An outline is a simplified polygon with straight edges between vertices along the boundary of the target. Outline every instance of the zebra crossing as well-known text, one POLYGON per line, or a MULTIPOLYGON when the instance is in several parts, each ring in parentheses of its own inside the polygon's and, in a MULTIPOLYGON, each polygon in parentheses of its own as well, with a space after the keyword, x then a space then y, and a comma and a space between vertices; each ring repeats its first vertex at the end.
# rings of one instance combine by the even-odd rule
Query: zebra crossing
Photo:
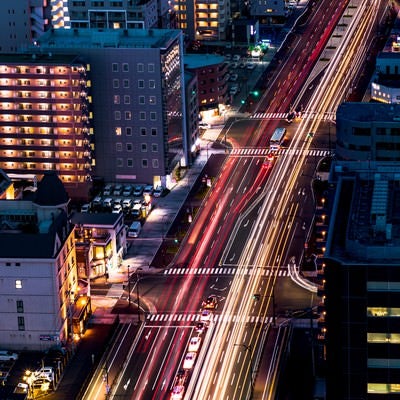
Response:
MULTIPOLYGON (((190 313, 186 314, 178 313, 170 314, 172 313, 162 313, 158 314, 148 314, 146 317, 146 322, 169 322, 184 323, 182 322, 193 323, 200 322, 201 314, 194 313, 190 313)), ((241 317, 237 315, 217 314, 213 314, 213 323, 221 322, 252 323, 269 323, 273 321, 273 317, 271 316, 259 317, 261 316, 251 316, 241 317)))
POLYGON ((277 273, 271 269, 239 268, 224 267, 214 268, 204 267, 206 268, 174 268, 168 269, 164 271, 164 275, 236 275, 248 275, 261 274, 261 276, 269 276, 276 275, 280 277, 284 277, 289 276, 288 270, 285 268, 280 268, 277 273))
MULTIPOLYGON (((317 119, 329 121, 335 121, 336 117, 336 112, 326 112, 322 113, 314 111, 304 111, 301 116, 302 119, 317 119)), ((266 113, 259 112, 250 116, 251 119, 286 119, 289 117, 289 113, 266 113)))
POLYGON ((285 154, 294 155, 298 155, 301 153, 307 155, 305 156, 325 157, 333 153, 329 150, 307 149, 309 150, 291 149, 282 149, 275 151, 273 151, 268 148, 233 148, 230 153, 231 156, 242 157, 258 157, 256 156, 262 157, 270 155, 281 155, 285 154))

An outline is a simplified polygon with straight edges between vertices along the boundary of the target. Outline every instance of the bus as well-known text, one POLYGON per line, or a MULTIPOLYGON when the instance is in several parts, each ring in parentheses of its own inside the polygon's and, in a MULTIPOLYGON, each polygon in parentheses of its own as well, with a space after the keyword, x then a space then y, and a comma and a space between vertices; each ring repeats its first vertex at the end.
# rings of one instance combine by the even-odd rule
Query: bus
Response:
POLYGON ((280 149, 283 142, 284 142, 286 133, 286 128, 283 128, 279 127, 281 128, 276 128, 270 140, 270 148, 272 151, 276 151, 280 149))

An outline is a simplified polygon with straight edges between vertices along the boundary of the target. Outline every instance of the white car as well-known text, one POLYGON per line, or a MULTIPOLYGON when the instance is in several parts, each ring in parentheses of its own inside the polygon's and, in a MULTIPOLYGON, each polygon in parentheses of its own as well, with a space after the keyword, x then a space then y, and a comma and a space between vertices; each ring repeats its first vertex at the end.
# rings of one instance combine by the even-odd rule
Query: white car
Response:
POLYGON ((157 186, 154 191, 153 194, 154 197, 161 197, 164 193, 164 189, 165 191, 164 187, 160 186, 157 186))
POLYGON ((211 127, 212 126, 208 123, 204 122, 200 122, 199 125, 200 128, 205 129, 210 129, 211 127))
POLYGON ((232 95, 233 96, 237 94, 238 92, 238 88, 236 87, 231 87, 229 92, 231 96, 232 95))
POLYGON ((52 367, 46 366, 44 367, 39 369, 34 372, 35 379, 38 378, 46 378, 52 381, 54 380, 54 371, 52 367))
POLYGON ((192 337, 189 343, 188 350, 190 352, 198 352, 198 351, 200 347, 201 342, 201 338, 198 336, 194 336, 196 337, 192 337))
POLYGON ((200 321, 205 323, 209 323, 212 319, 212 312, 210 310, 206 309, 204 309, 201 314, 200 321))
POLYGON ((188 352, 185 357, 183 365, 183 369, 187 369, 185 370, 191 369, 193 368, 196 357, 196 353, 194 352, 188 352))
POLYGON ((116 204, 113 206, 112 213, 116 213, 117 214, 122 212, 122 205, 120 204, 116 204))
POLYGON ((184 391, 185 391, 185 387, 182 385, 176 385, 178 386, 174 386, 172 390, 170 399, 173 400, 178 400, 183 399, 184 391))
POLYGON ((18 358, 18 354, 10 351, 4 350, 0 350, 0 361, 16 361, 18 358))

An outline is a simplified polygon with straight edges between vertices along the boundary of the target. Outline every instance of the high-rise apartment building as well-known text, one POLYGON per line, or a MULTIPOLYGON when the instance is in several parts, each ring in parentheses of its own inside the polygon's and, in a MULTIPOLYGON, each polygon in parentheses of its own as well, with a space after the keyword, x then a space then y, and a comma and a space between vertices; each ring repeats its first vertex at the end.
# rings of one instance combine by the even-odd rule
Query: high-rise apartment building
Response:
POLYGON ((38 41, 37 52, 57 54, 75 54, 85 61, 90 70, 91 89, 95 146, 95 174, 102 177, 107 181, 115 182, 160 184, 170 187, 174 168, 188 165, 191 146, 191 135, 187 133, 183 59, 183 36, 180 30, 108 29, 55 29, 45 33, 38 41))
POLYGON ((144 29, 155 28, 159 28, 168 29, 175 28, 174 13, 172 1, 164 0, 149 0, 145 1, 133 0, 99 0, 95 1, 91 0, 51 0, 52 24, 54 28, 92 28, 115 29, 131 29, 140 28, 144 29))
POLYGON ((91 178, 93 145, 92 141, 89 83, 87 77, 86 66, 74 56, 35 52, 30 54, 0 54, 0 167, 13 179, 26 179, 34 182, 40 180, 45 171, 56 171, 72 198, 88 198, 91 178))
POLYGON ((324 258, 324 286, 323 291, 326 315, 323 329, 325 334, 327 375, 327 400, 382 399, 392 399, 400 395, 400 209, 399 205, 400 193, 400 183, 399 164, 395 162, 379 162, 372 161, 339 161, 333 164, 330 180, 330 187, 335 189, 327 203, 331 203, 330 221, 324 258))
POLYGON ((0 53, 8 53, 20 51, 43 34, 43 32, 51 26, 51 18, 50 9, 48 6, 48 0, 2 0, 0 3, 0 14, 2 17, 2 22, 0 26, 0 53))

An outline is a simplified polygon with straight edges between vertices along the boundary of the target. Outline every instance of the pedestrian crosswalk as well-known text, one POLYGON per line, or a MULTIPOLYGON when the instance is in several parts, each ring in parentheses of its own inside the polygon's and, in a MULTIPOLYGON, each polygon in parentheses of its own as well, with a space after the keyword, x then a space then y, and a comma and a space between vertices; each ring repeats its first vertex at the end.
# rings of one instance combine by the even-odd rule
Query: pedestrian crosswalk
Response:
POLYGON ((281 149, 277 151, 273 151, 268 148, 251 148, 247 147, 245 148, 233 148, 230 153, 231 156, 242 157, 262 157, 267 156, 271 154, 278 155, 288 154, 291 155, 298 155, 301 153, 307 155, 305 156, 325 157, 333 153, 329 150, 313 149, 304 150, 296 149, 281 149))
POLYGON ((264 269, 254 268, 244 268, 222 267, 212 268, 207 267, 203 268, 171 268, 164 271, 164 275, 236 275, 249 275, 260 274, 263 276, 270 276, 275 274, 280 277, 284 277, 289 276, 287 269, 282 267, 277 272, 268 268, 264 269))
MULTIPOLYGON (((326 112, 322 113, 314 111, 304 111, 301 116, 302 119, 315 119, 331 121, 335 121, 336 117, 336 112, 326 112)), ((250 116, 250 118, 255 119, 287 119, 290 113, 263 113, 259 112, 250 116)))
MULTIPOLYGON (((201 315, 197 313, 160 313, 158 314, 149 314, 145 317, 147 322, 170 322, 181 323, 185 322, 190 323, 200 322, 201 315)), ((213 319, 211 320, 215 323, 219 322, 254 323, 270 323, 273 321, 273 317, 269 316, 249 316, 241 317, 237 315, 219 314, 213 314, 213 319)))

